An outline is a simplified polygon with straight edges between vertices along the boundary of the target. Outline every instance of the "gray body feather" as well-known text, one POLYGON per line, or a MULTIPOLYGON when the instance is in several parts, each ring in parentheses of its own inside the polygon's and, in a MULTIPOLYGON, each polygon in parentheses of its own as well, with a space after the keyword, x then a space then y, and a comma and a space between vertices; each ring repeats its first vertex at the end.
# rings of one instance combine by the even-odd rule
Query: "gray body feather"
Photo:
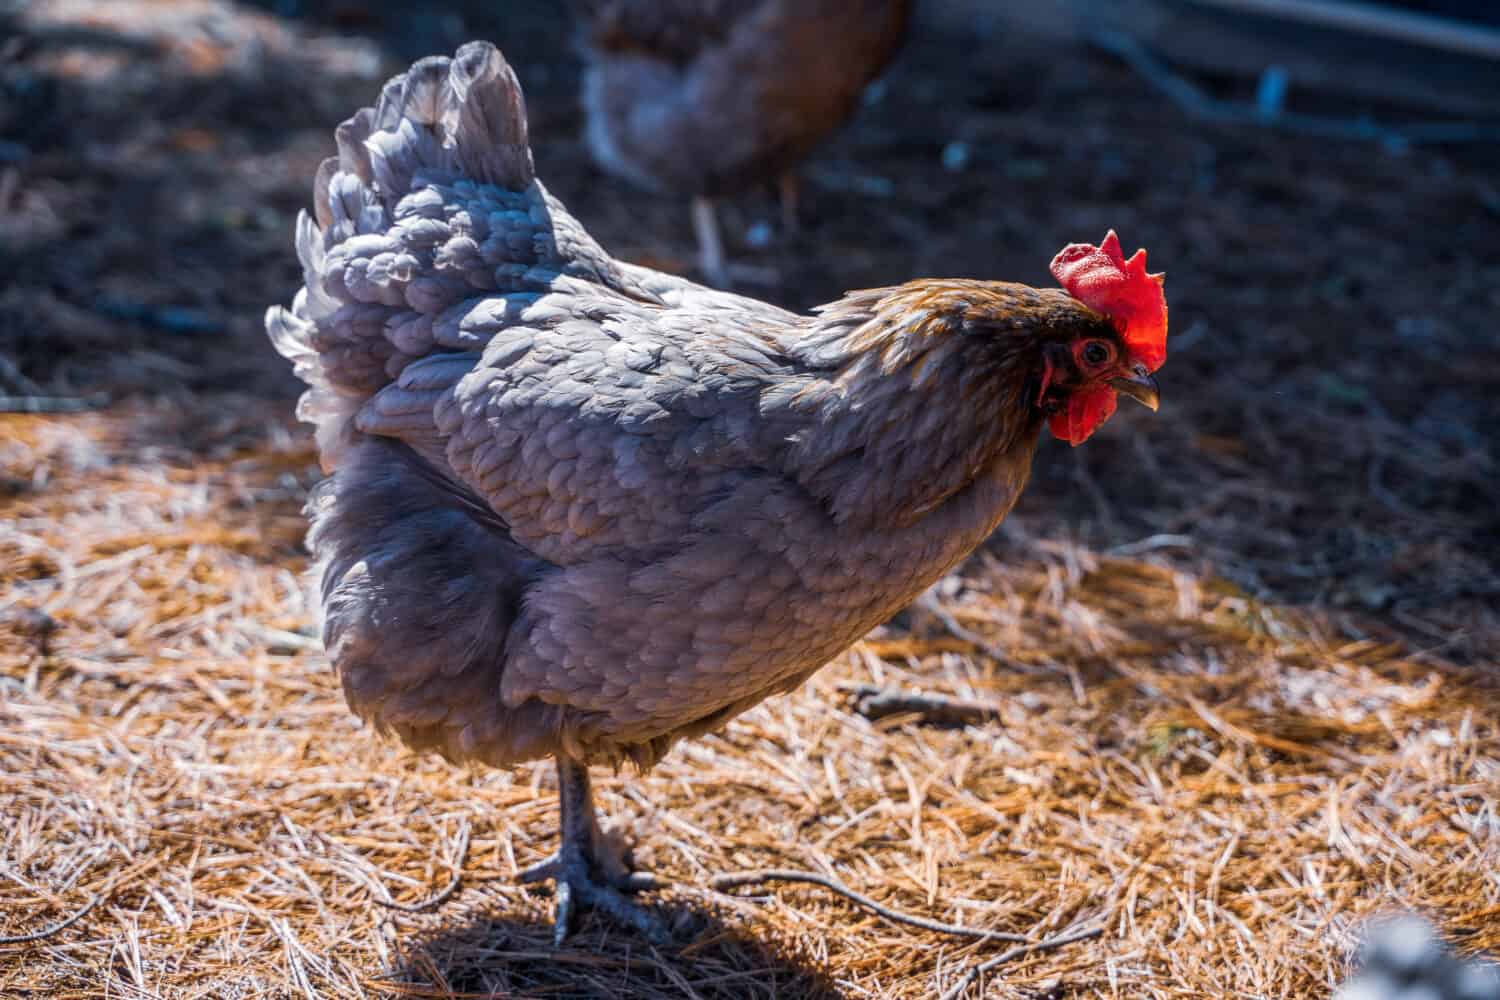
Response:
MULTIPOLYGON (((307 283, 290 310, 271 309, 267 331, 309 386, 300 413, 315 425, 328 478, 313 497, 311 545, 323 571, 324 638, 353 709, 417 747, 500 765, 560 752, 582 760, 654 762, 676 739, 704 731, 803 679, 921 592, 991 533, 1023 488, 1041 420, 954 419, 956 402, 979 413, 1028 410, 1014 379, 990 378, 973 356, 982 338, 957 335, 914 303, 939 293, 962 304, 980 293, 976 282, 855 293, 811 318, 612 260, 533 176, 519 87, 496 49, 473 42, 451 59, 424 59, 338 130, 339 156, 318 172, 316 218, 301 218, 296 239, 307 283)), ((987 293, 1059 315, 1087 314, 1063 293, 992 284, 987 293)))

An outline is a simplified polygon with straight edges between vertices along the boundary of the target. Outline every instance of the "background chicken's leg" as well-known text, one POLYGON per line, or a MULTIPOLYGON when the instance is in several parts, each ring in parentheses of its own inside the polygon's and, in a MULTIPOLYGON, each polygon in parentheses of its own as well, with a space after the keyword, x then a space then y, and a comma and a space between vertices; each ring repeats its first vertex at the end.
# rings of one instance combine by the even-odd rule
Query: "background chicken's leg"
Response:
POLYGON ((517 878, 525 884, 551 878, 556 882, 555 944, 563 944, 578 910, 589 906, 659 941, 670 937, 667 926, 660 917, 626 898, 625 893, 660 887, 660 881, 650 874, 630 872, 619 845, 601 833, 597 820, 587 765, 561 755, 557 759, 560 811, 560 842, 558 850, 547 859, 522 871, 517 878))
POLYGON ((784 234, 794 234, 800 231, 800 183, 795 170, 786 170, 778 177, 778 193, 784 234))
POLYGON ((704 197, 694 197, 692 204, 692 215, 695 233, 699 247, 699 267, 710 283, 721 288, 729 287, 729 278, 725 255, 713 201, 704 197))

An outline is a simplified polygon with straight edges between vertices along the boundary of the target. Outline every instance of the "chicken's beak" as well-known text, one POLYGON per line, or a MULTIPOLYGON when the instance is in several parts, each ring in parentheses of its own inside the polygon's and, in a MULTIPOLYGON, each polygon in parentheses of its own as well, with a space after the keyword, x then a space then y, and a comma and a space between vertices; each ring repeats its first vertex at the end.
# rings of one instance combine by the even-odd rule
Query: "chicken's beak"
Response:
POLYGON ((1157 411, 1160 403, 1160 390, 1155 378, 1141 365, 1136 365, 1130 375, 1116 378, 1109 381, 1109 385, 1118 392, 1128 395, 1153 411, 1157 411))

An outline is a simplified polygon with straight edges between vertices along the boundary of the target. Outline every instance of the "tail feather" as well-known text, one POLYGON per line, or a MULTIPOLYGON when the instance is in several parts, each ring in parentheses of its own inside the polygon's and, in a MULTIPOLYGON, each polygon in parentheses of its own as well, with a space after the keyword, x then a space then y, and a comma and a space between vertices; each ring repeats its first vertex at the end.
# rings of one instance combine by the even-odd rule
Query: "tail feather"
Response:
POLYGON ((421 59, 405 73, 391 82, 400 84, 399 88, 389 88, 383 93, 377 118, 402 119, 429 127, 439 125, 449 104, 449 77, 451 60, 444 56, 433 56, 421 59), (390 100, 392 89, 400 90, 393 107, 390 100))
POLYGON ((358 177, 367 184, 372 181, 373 175, 371 170, 369 153, 364 144, 373 130, 374 111, 370 108, 363 108, 337 127, 334 135, 339 155, 334 159, 339 168, 358 177))
POLYGON ((457 119, 452 128, 459 165, 464 174, 482 182, 515 189, 529 185, 535 176, 528 136, 528 127, 522 92, 511 68, 493 47, 473 41, 459 49, 450 71, 450 86, 457 99, 457 119))
MULTIPOLYGON (((317 425, 325 466, 333 467, 352 433, 350 419, 363 401, 396 378, 411 361, 438 351, 481 347, 462 325, 465 316, 485 294, 533 293, 560 272, 576 270, 577 261, 560 254, 553 215, 566 214, 535 181, 521 86, 500 52, 488 43, 472 42, 451 57, 428 57, 387 82, 374 106, 362 109, 337 127, 337 155, 323 162, 315 176, 313 214, 302 213, 296 225, 296 246, 305 285, 289 309, 272 308, 265 319, 269 338, 309 386, 298 412, 317 425)), ((583 233, 566 243, 576 254, 608 260, 583 233)))

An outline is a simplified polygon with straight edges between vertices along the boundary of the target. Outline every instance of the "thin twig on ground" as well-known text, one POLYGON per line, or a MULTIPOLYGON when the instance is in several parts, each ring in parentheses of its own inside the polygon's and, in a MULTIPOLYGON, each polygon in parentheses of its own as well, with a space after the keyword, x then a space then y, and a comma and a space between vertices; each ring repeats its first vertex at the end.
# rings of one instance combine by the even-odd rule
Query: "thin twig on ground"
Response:
POLYGON ((851 689, 855 711, 873 721, 894 715, 911 714, 920 716, 922 721, 940 725, 964 725, 981 723, 998 719, 999 713, 998 707, 977 701, 936 694, 897 690, 862 684, 851 689))
POLYGON ((405 913, 420 913, 439 907, 450 899, 459 887, 462 880, 464 866, 468 853, 470 838, 470 826, 466 820, 460 831, 457 856, 453 864, 453 874, 446 886, 434 895, 423 901, 413 904, 404 904, 388 899, 373 897, 375 902, 383 907, 405 913))
POLYGON ((711 888, 720 892, 739 887, 776 882, 806 883, 823 887, 867 909, 888 920, 944 934, 986 940, 1024 942, 1028 940, 1024 935, 960 926, 897 911, 851 889, 832 877, 813 872, 781 869, 764 869, 716 876, 710 883, 711 888))
POLYGON ((1001 965, 1028 954, 1055 949, 1073 943, 1098 937, 1103 933, 1103 927, 1095 926, 1061 934, 1037 942, 1020 945, 973 967, 952 987, 941 995, 940 1000, 957 1000, 970 985, 1001 965))
POLYGON ((104 899, 105 893, 100 893, 92 896, 86 904, 70 916, 40 930, 26 934, 10 936, 0 936, 0 946, 34 943, 47 939, 77 923, 95 908, 104 899))

